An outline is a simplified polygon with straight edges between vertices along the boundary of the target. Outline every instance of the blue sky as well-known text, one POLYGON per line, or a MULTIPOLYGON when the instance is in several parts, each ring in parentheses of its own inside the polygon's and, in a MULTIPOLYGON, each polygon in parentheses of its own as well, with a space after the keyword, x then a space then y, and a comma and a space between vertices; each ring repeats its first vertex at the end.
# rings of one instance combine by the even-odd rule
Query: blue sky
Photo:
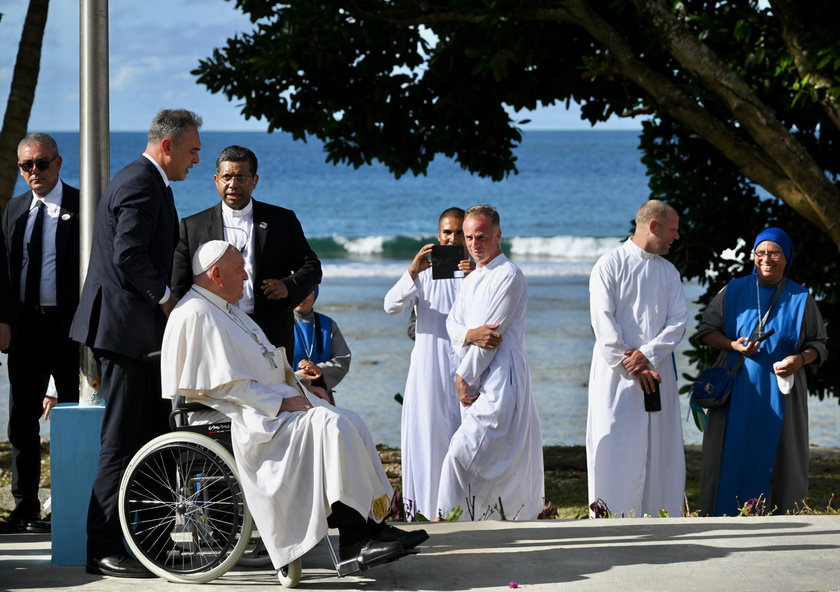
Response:
MULTIPOLYGON (((248 19, 226 0, 143 0, 139 2, 110 2, 110 97, 111 129, 115 131, 145 131, 153 115, 161 108, 186 107, 202 115, 205 130, 266 130, 266 124, 255 120, 245 121, 236 102, 228 102, 224 96, 212 94, 196 82, 190 71, 215 48, 224 45, 225 40, 236 33, 250 31, 252 27, 248 19)), ((42 55, 40 76, 29 126, 30 131, 75 131, 79 129, 79 3, 66 0, 53 0, 50 5, 42 55)), ((5 109, 26 8, 27 0, 0 0, 0 96, 0 111, 5 109)), ((561 105, 518 114, 519 118, 533 120, 522 129, 591 129, 588 123, 580 120, 577 109, 567 110, 561 105)), ((597 129, 640 129, 639 121, 617 120, 600 125, 597 129)))

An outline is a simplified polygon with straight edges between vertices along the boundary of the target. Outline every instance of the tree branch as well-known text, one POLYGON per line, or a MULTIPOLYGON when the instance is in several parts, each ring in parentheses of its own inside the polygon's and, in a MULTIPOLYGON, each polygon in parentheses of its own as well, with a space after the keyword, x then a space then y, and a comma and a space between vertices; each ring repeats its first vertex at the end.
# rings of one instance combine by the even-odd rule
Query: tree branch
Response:
MULTIPOLYGON (((652 96, 657 107, 712 144, 748 178, 781 199, 827 234, 840 248, 840 194, 810 155, 790 132, 725 63, 678 21, 664 0, 633 0, 655 29, 671 55, 728 108, 750 140, 729 125, 712 115, 668 78, 647 66, 618 32, 595 12, 586 0, 568 0, 562 8, 523 10, 509 14, 506 18, 511 21, 549 21, 574 24, 581 27, 609 51, 622 75, 652 96)), ((378 14, 373 16, 404 26, 450 22, 471 22, 477 17, 469 14, 429 10, 425 15, 403 19, 395 15, 378 14)))
MULTIPOLYGON (((759 178, 752 175, 740 164, 745 174, 782 199, 794 209, 825 232, 840 248, 840 194, 821 169, 788 129, 781 124, 770 109, 761 102, 755 94, 749 91, 737 75, 704 44, 679 23, 664 0, 633 0, 654 28, 668 51, 684 67, 695 76, 701 84, 720 99, 755 142, 758 148, 769 156, 784 173, 784 179, 769 186, 759 178)), ((706 133, 697 130, 704 138, 706 133)))
POLYGON ((801 78, 809 77, 808 85, 812 87, 819 92, 820 98, 819 103, 836 128, 840 129, 840 107, 825 90, 833 88, 835 82, 814 67, 814 57, 808 49, 802 47, 800 40, 808 36, 808 29, 801 19, 795 3, 788 0, 770 0, 770 4, 773 10, 779 17, 781 36, 794 59, 797 69, 801 78))

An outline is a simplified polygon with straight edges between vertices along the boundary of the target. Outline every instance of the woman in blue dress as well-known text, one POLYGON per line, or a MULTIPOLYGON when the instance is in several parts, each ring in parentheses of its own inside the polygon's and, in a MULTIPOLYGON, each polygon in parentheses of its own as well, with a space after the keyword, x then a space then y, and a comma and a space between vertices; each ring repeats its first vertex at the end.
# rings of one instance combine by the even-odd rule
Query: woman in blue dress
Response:
POLYGON ((767 228, 756 237, 752 253, 753 271, 750 275, 732 280, 713 300, 703 314, 698 334, 699 341, 722 351, 716 364, 731 368, 741 355, 746 356, 743 365, 736 375, 731 396, 725 405, 710 410, 703 441, 700 492, 700 515, 737 515, 745 505, 756 506, 764 514, 794 512, 808 494, 809 451, 806 364, 821 364, 827 356, 825 326, 816 304, 807 289, 785 277, 795 256, 792 241, 781 228, 767 228), (761 343, 755 342, 757 336, 772 329, 776 332, 761 343))

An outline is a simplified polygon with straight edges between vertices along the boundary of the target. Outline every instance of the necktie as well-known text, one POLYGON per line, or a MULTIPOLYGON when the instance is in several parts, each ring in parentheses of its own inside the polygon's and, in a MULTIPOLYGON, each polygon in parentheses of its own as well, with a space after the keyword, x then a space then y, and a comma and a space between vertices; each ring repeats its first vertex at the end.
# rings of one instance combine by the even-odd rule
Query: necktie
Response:
POLYGON ((25 304, 32 306, 40 306, 40 290, 42 259, 42 246, 43 222, 45 206, 43 202, 39 200, 38 205, 38 210, 30 237, 30 241, 28 245, 28 259, 25 292, 25 304))

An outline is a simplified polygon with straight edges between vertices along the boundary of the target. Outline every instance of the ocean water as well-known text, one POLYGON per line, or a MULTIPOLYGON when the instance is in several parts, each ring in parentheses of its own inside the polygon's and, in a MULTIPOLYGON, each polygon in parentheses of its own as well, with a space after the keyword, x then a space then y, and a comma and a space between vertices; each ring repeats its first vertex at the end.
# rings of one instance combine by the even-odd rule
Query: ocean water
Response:
MULTIPOLYGON (((351 371, 337 389, 337 403, 362 413, 378 442, 399 446, 401 407, 393 395, 403 392, 412 344, 405 332, 408 318, 389 318, 383 311, 383 296, 404 271, 420 246, 435 239, 438 214, 448 207, 493 204, 501 214, 504 251, 524 270, 529 286, 527 345, 535 394, 541 418, 544 444, 584 444, 588 377, 593 343, 588 314, 588 276, 596 259, 627 236, 636 209, 648 198, 647 181, 640 161, 637 132, 580 131, 572 132, 527 132, 517 152, 519 173, 498 184, 469 174, 452 161, 437 159, 425 176, 394 179, 381 164, 358 169, 327 164, 319 141, 295 142, 287 135, 252 132, 203 132, 202 162, 193 168, 185 181, 173 185, 177 208, 182 217, 214 205, 219 198, 212 180, 216 155, 227 145, 240 144, 251 148, 259 159, 259 181, 254 198, 294 210, 324 266, 324 278, 316 309, 336 319, 353 353, 351 371)), ((835 400, 821 402, 811 398, 811 443, 840 448, 840 410, 835 400)), ((143 133, 114 133, 111 140, 111 174, 141 154, 146 142, 143 133)), ((55 133, 63 158, 62 179, 78 187, 78 133, 55 133)), ((0 374, 0 437, 5 437, 7 382, 0 374)), ((699 444, 702 437, 690 419, 683 424, 686 444, 699 444)), ((698 285, 686 284, 686 294, 691 301, 701 292, 698 285)), ((678 371, 690 371, 679 349, 678 371)), ((26 188, 20 180, 16 194, 26 188)))

